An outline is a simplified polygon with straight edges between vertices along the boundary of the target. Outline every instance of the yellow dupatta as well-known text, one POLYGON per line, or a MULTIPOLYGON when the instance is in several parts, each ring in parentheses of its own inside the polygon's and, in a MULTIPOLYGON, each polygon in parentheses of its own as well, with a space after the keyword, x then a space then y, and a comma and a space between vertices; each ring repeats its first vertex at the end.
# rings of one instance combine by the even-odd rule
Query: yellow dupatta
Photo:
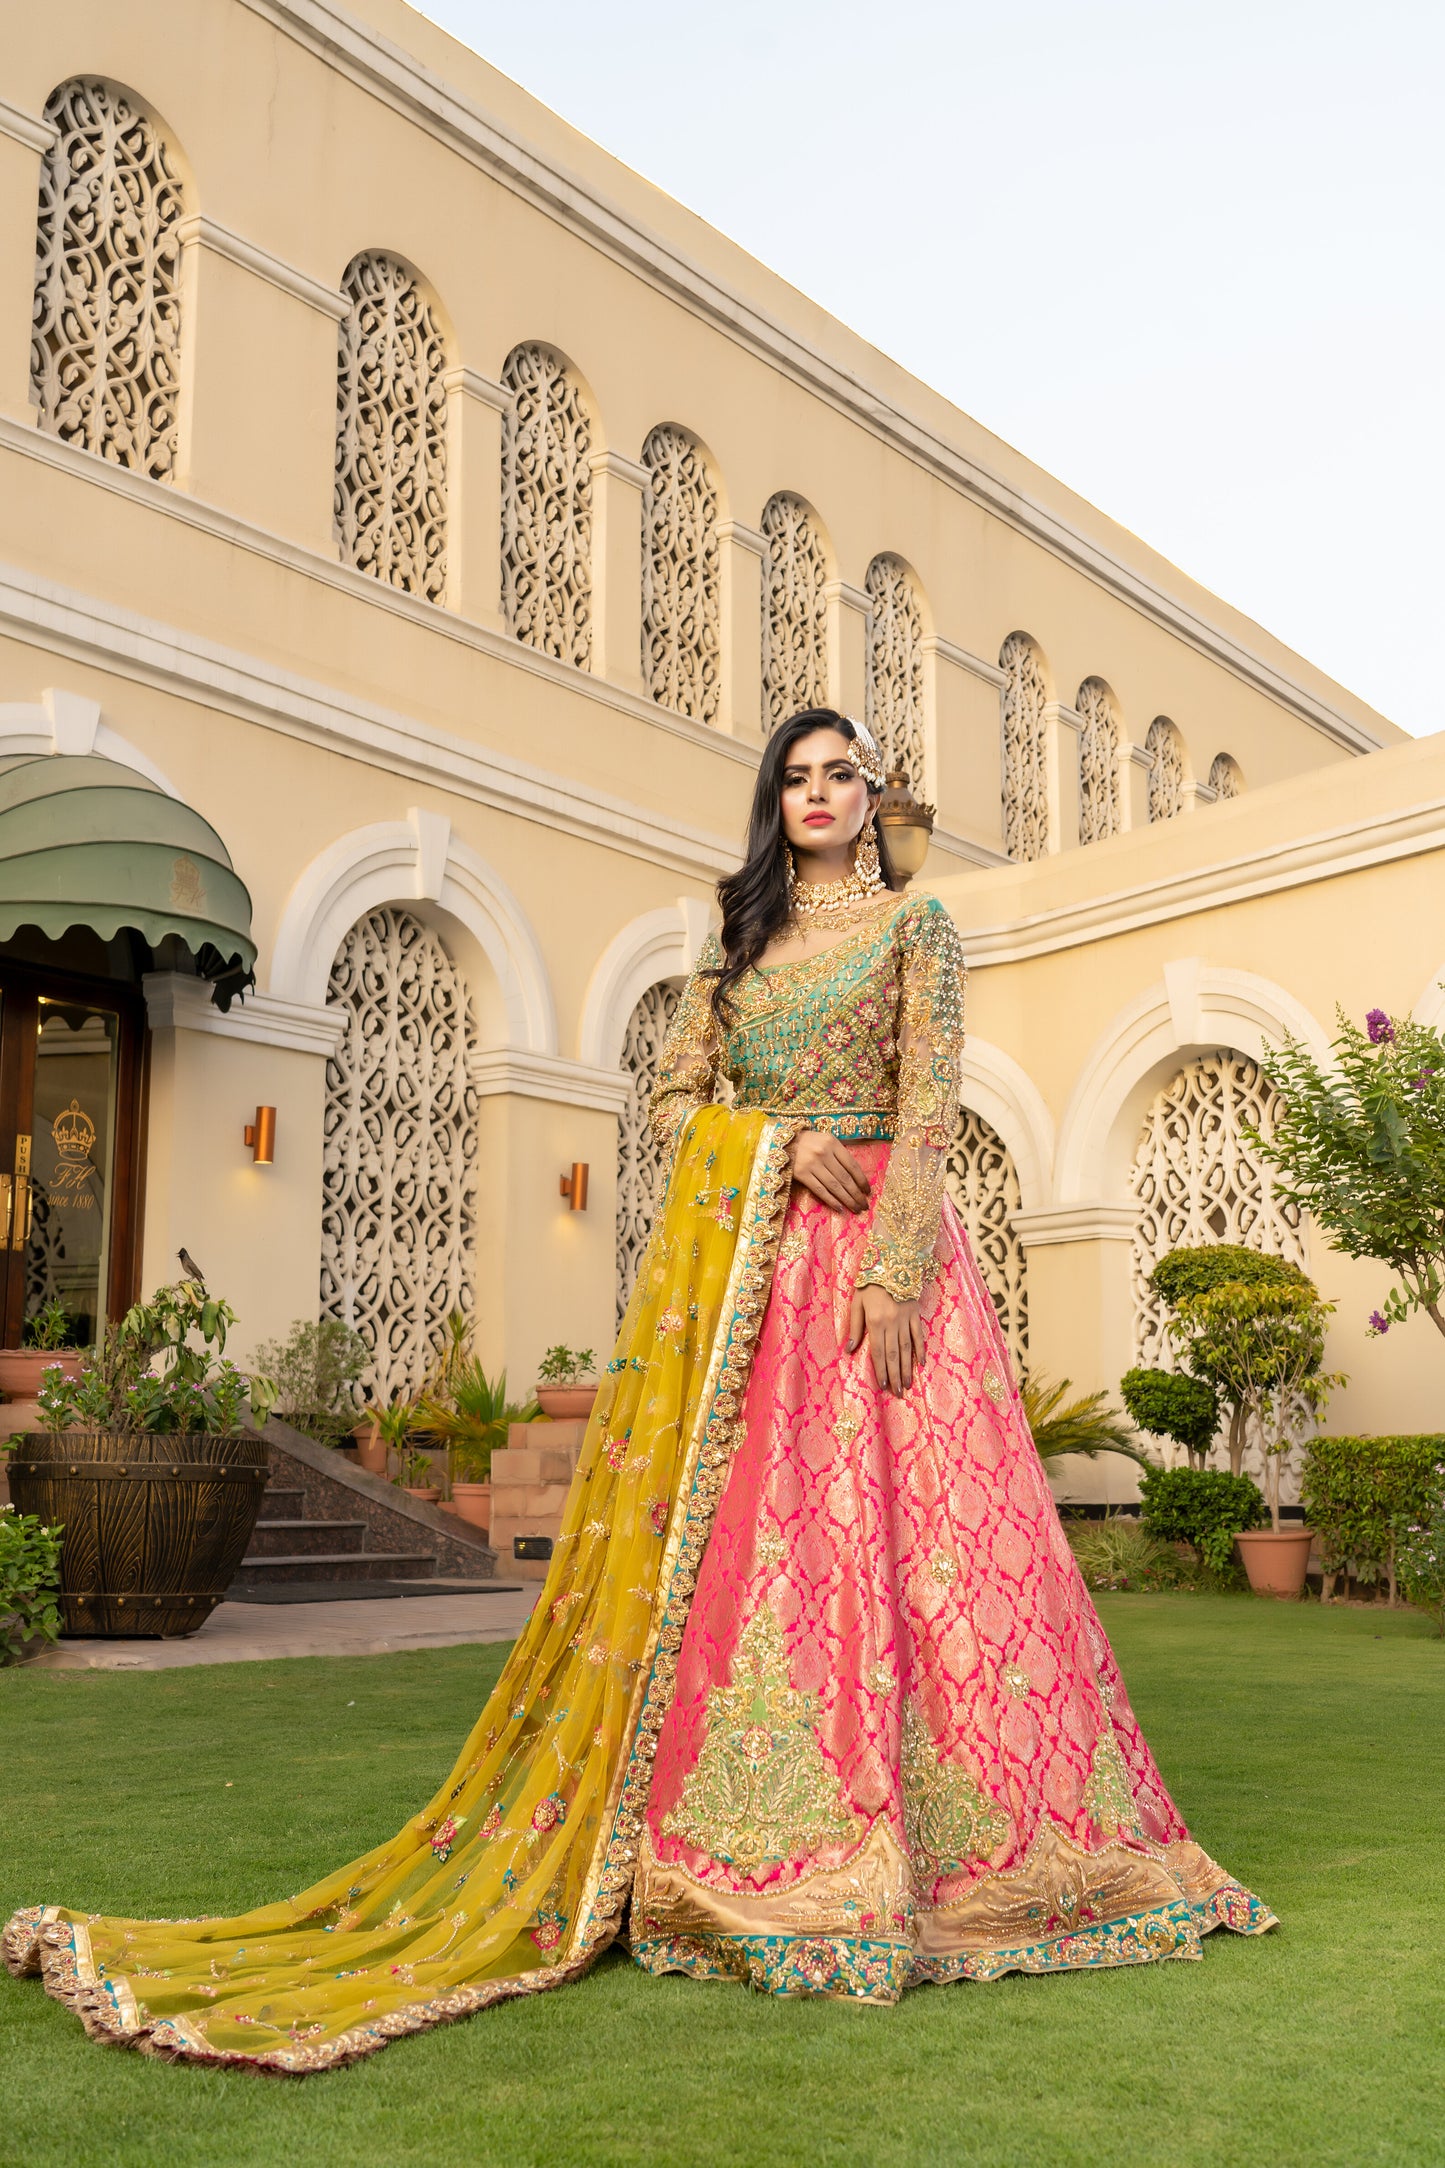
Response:
POLYGON ((43 1973, 50 1992, 73 2006, 93 2035, 166 2055, 296 2074, 327 2068, 507 1997, 546 1990, 577 1978, 616 1935, 631 1885, 655 1742, 668 1705, 695 1578, 727 1472, 787 1197, 790 1123, 709 1106, 693 1117, 680 1140, 667 1192, 585 1439, 550 1572, 534 1612, 445 1784, 396 1837, 290 1900, 227 1919, 169 1922, 90 1917, 52 1906, 17 1912, 3 1938, 11 1971, 43 1973))

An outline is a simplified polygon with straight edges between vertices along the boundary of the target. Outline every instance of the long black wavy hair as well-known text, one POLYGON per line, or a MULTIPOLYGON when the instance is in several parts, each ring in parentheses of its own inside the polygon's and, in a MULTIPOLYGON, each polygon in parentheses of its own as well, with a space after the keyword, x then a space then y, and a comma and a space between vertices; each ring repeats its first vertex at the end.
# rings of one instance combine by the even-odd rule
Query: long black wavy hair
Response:
MULTIPOLYGON (((730 1022, 729 990, 750 970, 786 922, 789 912, 788 890, 791 855, 784 834, 781 807, 782 777, 792 748, 800 738, 818 729, 834 729, 850 742, 861 736, 851 719, 830 708, 800 710, 776 728, 770 736, 759 767, 749 820, 745 861, 737 871, 718 882, 717 893, 722 915, 720 938, 723 962, 715 974, 709 1002, 721 1026, 730 1022)), ((891 861, 885 833, 875 819, 874 828, 882 876, 889 890, 901 890, 903 883, 891 861)))

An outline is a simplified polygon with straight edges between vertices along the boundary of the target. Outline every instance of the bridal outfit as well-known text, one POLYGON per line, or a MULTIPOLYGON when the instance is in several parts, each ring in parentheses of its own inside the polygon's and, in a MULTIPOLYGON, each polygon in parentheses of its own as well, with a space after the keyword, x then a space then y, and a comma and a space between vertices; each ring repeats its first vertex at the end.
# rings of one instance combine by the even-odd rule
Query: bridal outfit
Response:
POLYGON ((963 968, 955 928, 936 900, 884 895, 826 952, 747 974, 725 1031, 708 1003, 714 941, 681 999, 651 1107, 671 1175, 591 1421, 547 1583, 497 1686, 440 1789, 396 1836, 292 1898, 224 1920, 137 1921, 40 1906, 17 1913, 4 1936, 7 1961, 74 2008, 92 2034, 169 2056, 295 2073, 324 2069, 492 2003, 574 1982, 620 1936, 642 1968, 769 1991, 892 2004, 911 1986, 1192 1958, 1216 1926, 1252 1935, 1275 1925, 1272 1913, 1192 1841, 1147 1748, 1054 1508, 991 1303, 944 1185, 963 1032, 963 968), (850 1302, 868 1284, 920 1303, 925 1349, 906 1394, 879 1391, 867 1347, 845 1352, 850 1302), (831 1130, 862 1164, 871 1198, 862 1213, 834 1212, 789 1178, 790 1144, 803 1127, 831 1130))

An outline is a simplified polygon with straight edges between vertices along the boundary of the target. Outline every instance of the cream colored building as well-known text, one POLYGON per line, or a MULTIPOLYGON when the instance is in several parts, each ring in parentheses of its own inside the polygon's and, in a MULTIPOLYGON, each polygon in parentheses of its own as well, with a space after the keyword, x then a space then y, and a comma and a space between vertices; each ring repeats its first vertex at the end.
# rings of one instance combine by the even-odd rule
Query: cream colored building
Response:
MULTIPOLYGON (((481 1351, 525 1382, 548 1342, 605 1343, 647 1220, 651 1166, 639 1115, 675 985, 697 956, 770 722, 815 699, 864 713, 939 816, 923 878, 958 917, 974 967, 956 1182, 1018 1352, 1083 1384, 1112 1384, 1154 1330, 1137 1283, 1159 1249, 1211 1230, 1302 1253, 1333 1295, 1351 1424, 1431 1424, 1440 1364, 1427 1326, 1367 1344, 1361 1322, 1381 1286, 1278 1213, 1234 1126, 1260 1107, 1256 1054, 1285 1028, 1322 1044, 1334 1005, 1431 1006, 1445 960, 1430 947, 1420 885, 1439 876, 1445 748, 1415 743, 395 0, 198 0, 184 22, 152 0, 77 0, 62 13, 11 10, 0 81, 0 755, 113 761, 209 822, 251 898, 256 989, 223 1014, 176 943, 19 936, 0 949, 0 1032, 29 987, 56 1034, 99 1033, 93 1090, 114 1095, 126 1029, 138 1063, 130 1152, 118 1099, 96 1125, 94 1190, 112 1214, 94 1305, 167 1276, 183 1244, 241 1312, 244 1347, 324 1307, 367 1331, 383 1387, 413 1378, 448 1307, 474 1303, 481 1351), (255 1165, 242 1128, 275 1107, 275 1162, 255 1165), (577 1160, 591 1169, 589 1209, 571 1212, 558 1179, 577 1160)), ((41 1230, 11 1220, 13 1307, 67 1284, 61 1204, 36 1192, 41 1230)), ((67 1059, 10 1106, 8 1138, 39 1154, 67 1059)), ((170 903, 202 916, 193 864, 170 903)))

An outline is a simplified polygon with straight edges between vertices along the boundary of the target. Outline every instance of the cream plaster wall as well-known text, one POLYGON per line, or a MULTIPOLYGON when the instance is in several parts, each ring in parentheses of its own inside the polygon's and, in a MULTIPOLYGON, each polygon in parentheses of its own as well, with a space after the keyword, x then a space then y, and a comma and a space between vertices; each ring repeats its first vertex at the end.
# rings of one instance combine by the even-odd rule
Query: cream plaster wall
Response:
MULTIPOLYGON (((182 35, 156 0, 80 0, 15 21, 0 59, 0 703, 41 707, 48 688, 97 703, 106 729, 215 823, 254 897, 259 996, 221 1024, 176 1005, 153 1045, 145 1272, 156 1278, 181 1241, 228 1287, 248 1338, 265 1338, 316 1305, 328 895, 403 904, 438 926, 468 980, 481 1025, 482 1148, 477 1308, 482 1351, 524 1381, 548 1341, 608 1339, 620 992, 689 967, 719 874, 735 861, 760 742, 758 519, 779 488, 815 505, 831 556, 834 694, 861 703, 865 621, 855 601, 875 553, 895 551, 915 570, 925 604, 929 774, 940 823, 927 871, 964 927, 974 965, 966 1091, 1010 1141, 1023 1181, 1037 1352, 1082 1382, 1113 1382, 1130 1340, 1118 1171, 1144 1083, 1135 1080, 1103 1150, 1057 1192, 1073 1094, 1114 1018, 1182 961, 1268 979, 1320 1019, 1333 1001, 1415 1000, 1437 964, 1399 938, 1374 976, 1369 933, 1429 869, 1440 761, 564 124, 481 61, 394 0, 196 0, 182 35), (35 206, 46 96, 79 69, 128 85, 157 117, 186 183, 181 468, 175 486, 140 479, 41 432, 26 392, 35 206), (338 286, 353 255, 377 246, 407 258, 432 287, 449 344, 449 606, 415 601, 340 563, 330 521, 338 286), (1193 782, 1226 749, 1243 768, 1248 795, 1081 851, 1065 823, 1057 855, 1031 868, 1001 865, 999 649, 1016 629, 1036 639, 1064 709, 1092 674, 1116 691, 1126 757, 1160 713, 1180 729, 1193 782), (595 670, 582 673, 518 646, 498 619, 498 377, 519 340, 547 341, 571 362, 595 415, 595 670), (679 422, 706 445, 722 493, 724 700, 716 728, 661 710, 640 689, 637 642, 641 545, 636 459, 656 422, 679 422), (252 1169, 239 1130, 258 1101, 278 1106, 277 1164, 252 1169), (574 1158, 592 1165, 591 1210, 568 1214, 556 1178, 574 1158), (1386 836, 1415 856, 1351 871, 1386 836), (1061 1226, 1060 1205, 1115 1213, 1061 1226)), ((1430 1366, 1419 1337, 1357 1348, 1341 1311, 1353 1409, 1426 1409, 1430 1366)), ((1171 1021, 1182 1024, 1189 977, 1174 971, 1171 1021)), ((1125 765, 1126 795, 1138 813, 1142 770, 1125 765)))

